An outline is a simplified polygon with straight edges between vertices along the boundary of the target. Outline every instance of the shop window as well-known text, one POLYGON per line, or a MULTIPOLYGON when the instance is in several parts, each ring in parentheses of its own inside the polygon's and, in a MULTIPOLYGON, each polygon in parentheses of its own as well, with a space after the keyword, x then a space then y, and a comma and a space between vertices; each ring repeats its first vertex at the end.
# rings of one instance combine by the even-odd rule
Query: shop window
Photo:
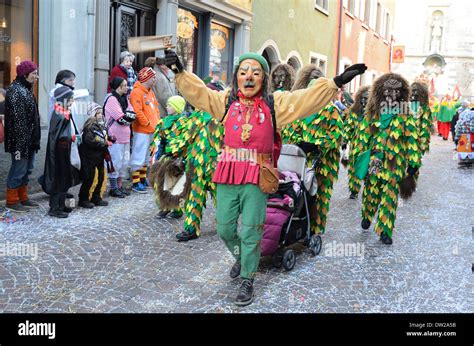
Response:
POLYGON ((198 28, 199 24, 198 19, 198 15, 190 11, 180 8, 178 10, 177 37, 177 54, 180 58, 184 66, 187 71, 196 73, 197 67, 197 55, 198 33, 198 28))
POLYGON ((16 67, 21 61, 28 60, 34 60, 33 55, 33 44, 34 2, 30 0, 12 0, 7 2, 2 0, 0 3, 0 88, 6 89, 16 77, 16 67))
POLYGON ((209 71, 211 76, 220 80, 225 84, 231 83, 229 75, 232 73, 232 61, 233 33, 232 29, 212 21, 211 24, 210 51, 210 58, 209 71))

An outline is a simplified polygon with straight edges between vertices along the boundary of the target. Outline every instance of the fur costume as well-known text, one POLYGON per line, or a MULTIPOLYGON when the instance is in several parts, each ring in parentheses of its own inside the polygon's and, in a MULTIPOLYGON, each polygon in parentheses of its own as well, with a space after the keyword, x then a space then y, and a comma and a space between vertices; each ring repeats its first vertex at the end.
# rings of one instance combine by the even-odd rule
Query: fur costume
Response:
POLYGON ((314 79, 325 76, 324 75, 324 74, 320 68, 313 64, 311 64, 303 67, 298 71, 297 78, 295 82, 291 91, 294 91, 307 88, 312 79, 314 79))
MULTIPOLYGON (((367 222, 367 229, 378 210, 378 216, 374 231, 384 237, 390 237, 390 244, 395 221, 400 183, 407 175, 407 169, 418 169, 421 164, 421 154, 418 148, 418 131, 415 120, 408 110, 397 111, 394 106, 389 108, 390 112, 382 113, 383 108, 387 103, 387 95, 396 95, 391 99, 407 105, 410 98, 410 91, 408 82, 400 75, 392 73, 387 73, 378 78, 372 86, 364 119, 361 125, 359 135, 355 143, 354 155, 358 156, 365 151, 370 150, 370 161, 369 172, 366 176, 362 199, 362 212, 363 224, 367 222)), ((408 177, 413 178, 412 173, 408 177)))
POLYGON ((355 169, 354 142, 358 136, 361 124, 364 117, 365 105, 361 104, 362 96, 369 92, 370 88, 369 86, 360 87, 355 95, 355 99, 349 113, 344 122, 344 129, 345 141, 349 143, 351 147, 348 165, 348 185, 351 194, 356 195, 359 193, 362 181, 355 176, 355 169))
POLYGON ((150 179, 157 198, 157 202, 162 209, 175 209, 182 208, 185 214, 184 225, 185 231, 191 233, 195 232, 199 235, 202 211, 206 204, 207 191, 215 199, 216 186, 212 181, 212 175, 214 171, 223 136, 223 127, 219 124, 207 113, 198 111, 187 117, 182 115, 168 128, 163 128, 163 122, 159 123, 155 132, 155 140, 151 147, 156 146, 162 135, 169 139, 164 150, 167 156, 163 156, 161 160, 153 165, 150 179), (184 173, 186 174, 186 186, 179 196, 173 196, 164 188, 165 174, 177 177, 184 173), (176 158, 183 162, 184 167, 180 167, 176 158), (185 201, 184 206, 179 202, 185 201))
MULTIPOLYGON (((323 76, 323 71, 313 64, 311 64, 301 68, 298 72, 297 78, 291 90, 294 91, 307 88, 312 79, 314 79, 323 76)), ((303 120, 299 119, 285 126, 281 130, 281 135, 283 143, 288 144, 297 144, 303 141, 302 126, 302 121, 303 120)))
POLYGON ((295 83, 295 76, 296 74, 294 69, 291 65, 287 64, 278 64, 271 73, 271 79, 272 91, 290 91, 295 83))

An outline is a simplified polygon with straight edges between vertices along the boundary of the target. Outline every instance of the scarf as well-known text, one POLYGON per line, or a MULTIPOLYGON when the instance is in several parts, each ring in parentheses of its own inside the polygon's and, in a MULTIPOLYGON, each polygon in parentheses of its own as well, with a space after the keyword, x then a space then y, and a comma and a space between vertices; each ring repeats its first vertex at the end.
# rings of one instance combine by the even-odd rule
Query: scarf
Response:
POLYGON ((237 97, 238 97, 240 101, 241 99, 249 101, 253 101, 253 109, 251 113, 253 117, 254 113, 258 118, 261 109, 263 112, 264 107, 263 106, 265 103, 261 96, 262 92, 260 91, 256 96, 249 98, 244 95, 240 90, 238 90, 237 97))
POLYGON ((70 119, 70 110, 65 109, 62 105, 55 104, 54 107, 55 112, 62 115, 68 120, 70 119))
POLYGON ((116 92, 116 90, 113 90, 112 93, 112 95, 116 97, 120 105, 123 112, 124 113, 125 113, 128 107, 128 103, 127 96, 125 95, 121 95, 116 92))

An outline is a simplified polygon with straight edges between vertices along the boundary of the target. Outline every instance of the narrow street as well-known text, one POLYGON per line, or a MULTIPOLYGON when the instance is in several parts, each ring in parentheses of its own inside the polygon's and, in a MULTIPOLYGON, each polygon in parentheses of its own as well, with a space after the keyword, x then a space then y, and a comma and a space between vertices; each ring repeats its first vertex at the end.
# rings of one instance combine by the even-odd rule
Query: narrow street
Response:
POLYGON ((350 200, 347 185, 347 171, 342 167, 332 200, 327 231, 323 236, 323 248, 319 256, 311 257, 307 250, 298 246, 296 267, 290 272, 272 268, 270 259, 262 260, 255 284, 256 298, 254 304, 239 309, 232 303, 239 280, 231 281, 228 275, 233 260, 215 231, 214 208, 211 201, 204 213, 202 236, 197 240, 182 244, 175 241, 176 232, 181 231, 182 221, 158 219, 152 191, 145 195, 135 194, 124 199, 109 199, 110 206, 91 210, 75 209, 69 218, 64 220, 47 217, 48 203, 46 195, 38 194, 36 200, 42 204, 40 209, 20 216, 15 224, 0 223, 0 244, 31 244, 37 247, 37 256, 0 256, 0 312, 309 312, 349 313, 394 312, 412 313, 439 312, 474 312, 473 252, 474 200, 474 169, 458 169, 453 156, 453 143, 433 136, 430 154, 425 156, 416 194, 410 201, 400 201, 392 246, 383 245, 373 230, 363 231, 360 226, 360 200, 350 200), (344 244, 356 245, 362 252, 357 255, 333 251, 344 244))

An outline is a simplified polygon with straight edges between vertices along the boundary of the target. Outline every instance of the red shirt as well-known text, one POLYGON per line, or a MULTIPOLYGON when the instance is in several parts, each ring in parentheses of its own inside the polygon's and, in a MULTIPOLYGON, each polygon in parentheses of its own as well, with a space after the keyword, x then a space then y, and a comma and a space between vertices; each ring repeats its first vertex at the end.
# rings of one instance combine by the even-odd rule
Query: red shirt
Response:
MULTIPOLYGON (((239 101, 235 101, 230 107, 225 120, 225 131, 224 144, 230 148, 249 149, 250 156, 254 153, 273 153, 273 129, 270 108, 263 102, 255 102, 249 124, 253 126, 249 140, 246 143, 241 140, 242 127, 245 123, 246 108, 239 101)), ((213 182, 223 184, 253 184, 257 185, 259 180, 259 165, 254 162, 241 157, 236 157, 229 153, 223 152, 218 159, 216 170, 213 176, 213 182)), ((258 101, 262 100, 259 97, 258 101)))

